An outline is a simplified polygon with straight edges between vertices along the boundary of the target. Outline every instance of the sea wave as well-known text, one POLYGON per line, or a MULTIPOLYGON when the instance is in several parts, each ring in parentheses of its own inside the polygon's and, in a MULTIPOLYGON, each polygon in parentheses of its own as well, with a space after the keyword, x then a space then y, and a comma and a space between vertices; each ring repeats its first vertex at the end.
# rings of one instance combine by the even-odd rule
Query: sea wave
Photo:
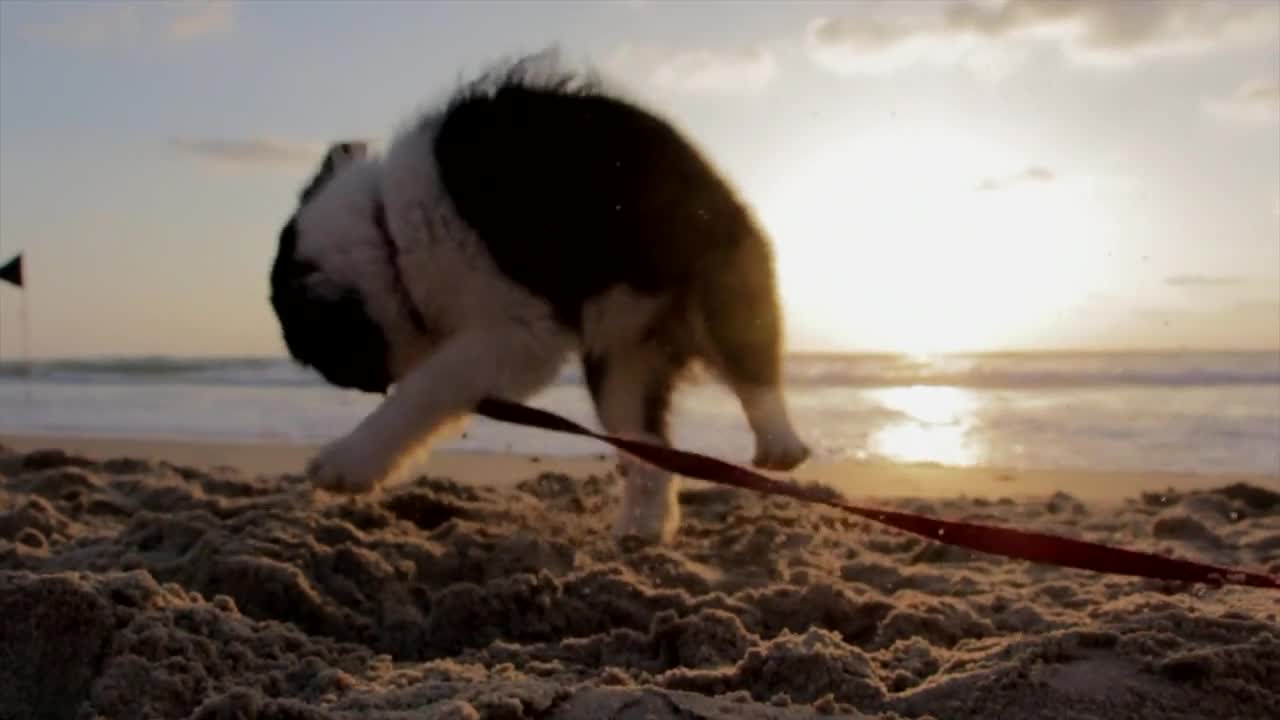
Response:
POLYGON ((274 386, 305 386, 322 384, 323 380, 315 373, 294 363, 274 358, 185 358, 149 356, 145 357, 45 360, 26 363, 7 361, 0 364, 0 380, 20 380, 28 378, 35 381, 74 384, 171 384, 274 386))
MULTIPOLYGON (((887 387, 921 385, 987 389, 1100 388, 1116 386, 1161 387, 1202 387, 1280 384, 1280 352, 1243 353, 1083 354, 974 355, 921 358, 888 355, 788 356, 785 365, 786 383, 800 387, 887 387)), ((28 364, 12 361, 0 362, 0 382, 29 381, 70 384, 179 384, 285 387, 316 387, 326 383, 316 372, 283 358, 184 358, 152 356, 148 357, 44 360, 28 364)), ((582 385, 582 374, 576 363, 568 363, 557 378, 557 385, 582 385)))
POLYGON ((1123 362, 1105 363, 1089 362, 1076 365, 1059 361, 1055 364, 1026 360, 1022 361, 976 362, 960 367, 945 363, 941 366, 922 366, 913 364, 869 365, 858 363, 794 363, 788 368, 787 379, 790 384, 805 387, 851 387, 944 386, 981 389, 1035 389, 1098 388, 1128 386, 1153 387, 1202 387, 1280 384, 1280 362, 1266 363, 1264 357, 1252 363, 1226 362, 1220 365, 1184 366, 1169 362, 1127 363, 1123 362))

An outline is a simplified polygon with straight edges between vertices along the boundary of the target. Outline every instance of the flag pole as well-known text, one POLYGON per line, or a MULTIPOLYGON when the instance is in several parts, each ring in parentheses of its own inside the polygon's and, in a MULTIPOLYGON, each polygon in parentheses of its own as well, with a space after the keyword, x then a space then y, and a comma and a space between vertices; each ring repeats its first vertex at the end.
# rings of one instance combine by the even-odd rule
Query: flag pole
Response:
POLYGON ((22 295, 21 302, 22 343, 23 349, 22 357, 25 403, 29 412, 31 405, 31 388, 32 366, 30 343, 30 329, 29 306, 24 275, 24 269, 25 255, 20 252, 11 260, 0 267, 0 282, 13 284, 22 295))
POLYGON ((25 285, 24 277, 24 286, 21 293, 23 337, 24 394, 26 410, 30 415, 32 403, 32 369, 30 335, 29 306, 29 292, 25 285))

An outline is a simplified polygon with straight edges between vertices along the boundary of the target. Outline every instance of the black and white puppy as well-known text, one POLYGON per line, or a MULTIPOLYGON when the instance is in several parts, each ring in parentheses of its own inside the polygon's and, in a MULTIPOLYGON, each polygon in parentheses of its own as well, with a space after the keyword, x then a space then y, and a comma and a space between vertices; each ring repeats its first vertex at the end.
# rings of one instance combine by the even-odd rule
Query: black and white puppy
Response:
MULTIPOLYGON (((791 470, 810 455, 789 421, 780 380, 782 329, 771 250, 762 228, 708 162, 670 124, 570 73, 535 81, 517 67, 481 79, 398 135, 379 158, 360 142, 333 145, 282 231, 271 277, 271 300, 291 356, 338 386, 390 394, 356 429, 323 449, 308 467, 318 487, 341 492, 368 492, 396 471, 441 428, 463 418, 486 396, 520 401, 554 380, 567 357, 578 354, 600 422, 611 433, 666 443, 668 404, 682 371, 697 361, 709 366, 739 398, 756 440, 756 467, 791 470)), ((623 457, 624 495, 614 534, 665 542, 680 523, 675 479, 666 472, 623 457)))

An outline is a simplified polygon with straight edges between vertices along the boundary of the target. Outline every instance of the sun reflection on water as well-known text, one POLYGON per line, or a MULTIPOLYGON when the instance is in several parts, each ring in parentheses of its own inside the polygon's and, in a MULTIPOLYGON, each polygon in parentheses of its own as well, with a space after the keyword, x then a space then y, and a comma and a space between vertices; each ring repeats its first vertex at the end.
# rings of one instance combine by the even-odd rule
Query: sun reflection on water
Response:
POLYGON ((880 405, 905 416, 874 431, 869 439, 870 451, 894 461, 910 463, 930 462, 955 466, 975 466, 982 460, 982 449, 971 432, 976 425, 977 396, 972 392, 961 388, 937 386, 909 386, 874 390, 869 393, 880 405))

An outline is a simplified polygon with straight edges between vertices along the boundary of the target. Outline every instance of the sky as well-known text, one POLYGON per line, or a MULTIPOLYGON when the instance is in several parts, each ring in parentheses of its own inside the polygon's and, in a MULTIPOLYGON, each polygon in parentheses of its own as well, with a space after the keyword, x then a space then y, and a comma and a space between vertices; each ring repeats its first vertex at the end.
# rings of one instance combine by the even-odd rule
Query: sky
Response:
POLYGON ((1280 2, 1240 0, 1195 2, 1022 0, 962 2, 511 2, 1 2, 0 7, 0 262, 21 250, 27 262, 28 290, 0 287, 0 359, 21 355, 24 294, 33 357, 109 355, 278 356, 285 351, 267 299, 267 277, 279 229, 330 140, 359 137, 381 142, 469 78, 503 60, 556 46, 565 62, 594 67, 615 89, 671 121, 707 154, 756 213, 774 241, 790 350, 922 352, 1059 349, 1280 349, 1280 2))

